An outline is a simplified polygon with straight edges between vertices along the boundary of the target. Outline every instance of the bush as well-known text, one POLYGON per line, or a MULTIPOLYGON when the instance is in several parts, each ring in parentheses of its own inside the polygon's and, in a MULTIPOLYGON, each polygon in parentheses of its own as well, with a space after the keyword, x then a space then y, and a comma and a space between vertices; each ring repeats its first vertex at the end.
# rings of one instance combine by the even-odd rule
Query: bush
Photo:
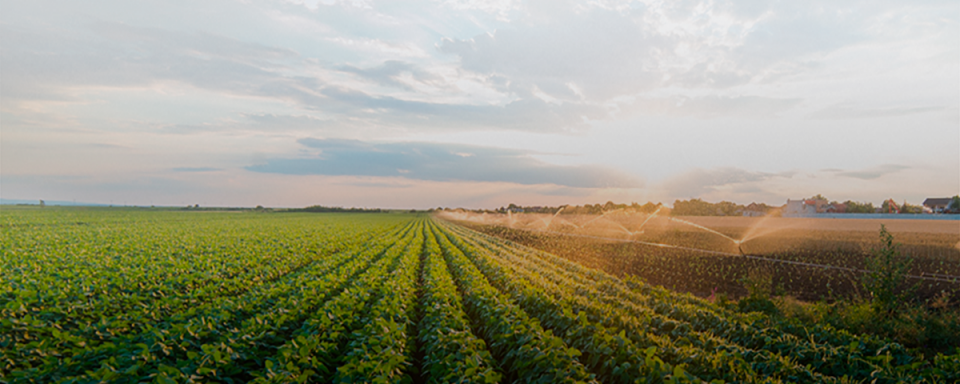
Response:
POLYGON ((775 315, 779 314, 779 310, 776 304, 768 298, 764 297, 745 297, 738 302, 738 307, 741 312, 760 312, 769 315, 775 315))
POLYGON ((889 315, 896 311, 909 296, 913 289, 904 287, 912 259, 902 256, 899 249, 900 244, 894 242, 893 235, 886 230, 885 226, 881 224, 880 235, 880 247, 873 250, 872 255, 866 262, 866 268, 869 272, 863 276, 862 284, 871 297, 871 303, 876 313, 889 315))
POLYGON ((774 290, 773 273, 763 269, 758 269, 753 271, 746 277, 740 280, 747 290, 749 295, 738 302, 738 307, 741 312, 761 312, 770 315, 775 315, 779 314, 779 310, 776 304, 770 298, 774 290))

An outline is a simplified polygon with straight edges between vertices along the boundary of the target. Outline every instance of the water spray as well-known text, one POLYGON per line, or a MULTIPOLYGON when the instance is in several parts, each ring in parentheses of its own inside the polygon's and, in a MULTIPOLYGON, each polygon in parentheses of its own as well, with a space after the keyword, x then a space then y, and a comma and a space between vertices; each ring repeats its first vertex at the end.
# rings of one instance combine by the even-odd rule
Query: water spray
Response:
POLYGON ((579 227, 583 228, 587 225, 602 218, 607 215, 607 214, 616 212, 621 210, 623 209, 615 209, 613 210, 604 212, 599 216, 591 220, 590 220, 579 227))
POLYGON ((553 216, 548 219, 543 219, 544 223, 546 224, 544 230, 549 229, 550 225, 551 225, 553 220, 561 213, 566 206, 562 206, 553 216))
POLYGON ((722 233, 704 226, 680 219, 670 217, 669 219, 673 221, 678 222, 696 227, 725 238, 735 243, 739 243, 739 241, 728 236, 722 233))
POLYGON ((663 206, 658 206, 657 209, 646 218, 637 229, 638 232, 642 230, 643 228, 647 223, 649 221, 659 213, 662 207, 663 206))

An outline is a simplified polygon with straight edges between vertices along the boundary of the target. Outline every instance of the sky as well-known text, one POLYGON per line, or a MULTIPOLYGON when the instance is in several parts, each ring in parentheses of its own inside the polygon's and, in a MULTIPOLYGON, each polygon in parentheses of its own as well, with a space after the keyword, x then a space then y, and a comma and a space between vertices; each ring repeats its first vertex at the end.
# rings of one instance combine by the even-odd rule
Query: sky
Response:
POLYGON ((921 202, 926 198, 960 194, 960 1, 468 1, 316 1, 312 0, 102 1, 0 1, 0 197, 137 205, 173 205, 298 207, 312 205, 396 208, 462 207, 495 208, 509 204, 546 205, 650 201, 671 204, 676 198, 778 204, 820 193, 833 200, 921 202))

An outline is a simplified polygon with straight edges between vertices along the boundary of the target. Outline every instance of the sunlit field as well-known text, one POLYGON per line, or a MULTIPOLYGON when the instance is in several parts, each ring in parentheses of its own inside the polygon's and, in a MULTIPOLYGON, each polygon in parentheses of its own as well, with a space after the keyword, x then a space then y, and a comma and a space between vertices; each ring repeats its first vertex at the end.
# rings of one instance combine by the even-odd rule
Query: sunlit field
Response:
MULTIPOLYGON (((0 275, 5 283, 0 289, 0 382, 276 382, 490 383, 765 382, 954 382, 960 378, 960 350, 909 347, 884 337, 854 333, 816 322, 801 323, 759 311, 740 311, 727 305, 666 288, 665 279, 654 282, 644 271, 657 263, 621 264, 631 270, 604 272, 621 261, 607 262, 600 239, 568 236, 577 247, 556 255, 506 238, 562 249, 563 243, 549 242, 531 230, 488 226, 482 228, 501 237, 480 233, 446 218, 420 213, 287 213, 253 210, 230 212, 138 209, 4 208, 0 213, 0 275)), ((723 242, 670 227, 659 228, 652 219, 641 229, 647 240, 668 241, 684 247, 720 246, 723 242)), ((660 273, 672 273, 675 281, 705 279, 708 262, 694 258, 684 272, 678 260, 663 266, 660 273)), ((734 249, 720 249, 709 257, 735 260, 734 249)), ((658 264, 678 255, 653 253, 658 264)), ((726 238, 748 233, 728 231, 726 238)), ((718 281, 732 277, 718 272, 718 281)))
POLYGON ((960 383, 960 1, 764 1, 748 0, 398 1, 368 0, 62 1, 2 1, 0 21, 0 384, 198 383, 485 384, 960 383))
POLYGON ((912 259, 907 282, 916 286, 919 297, 926 299, 947 293, 954 294, 960 289, 960 221, 944 220, 885 220, 789 218, 773 217, 754 218, 740 217, 681 217, 625 211, 615 211, 603 215, 481 214, 463 211, 447 211, 443 216, 488 233, 552 252, 574 261, 618 275, 636 275, 652 283, 707 297, 720 293, 738 297, 748 294, 742 279, 754 277, 771 279, 771 289, 806 300, 862 294, 859 282, 871 253, 879 244, 878 233, 882 223, 894 237, 902 254, 912 259))

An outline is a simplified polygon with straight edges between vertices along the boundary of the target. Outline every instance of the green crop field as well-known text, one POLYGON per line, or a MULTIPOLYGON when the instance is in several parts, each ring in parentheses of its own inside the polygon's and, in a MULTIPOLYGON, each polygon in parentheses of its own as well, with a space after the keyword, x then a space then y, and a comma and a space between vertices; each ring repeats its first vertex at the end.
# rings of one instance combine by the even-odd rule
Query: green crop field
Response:
POLYGON ((589 268, 561 257, 425 215, 392 213, 321 213, 196 212, 168 210, 23 208, 5 207, 0 212, 0 382, 161 382, 507 383, 762 382, 957 382, 960 378, 960 354, 925 356, 891 341, 816 325, 802 326, 774 321, 759 313, 736 313, 699 298, 589 268))

